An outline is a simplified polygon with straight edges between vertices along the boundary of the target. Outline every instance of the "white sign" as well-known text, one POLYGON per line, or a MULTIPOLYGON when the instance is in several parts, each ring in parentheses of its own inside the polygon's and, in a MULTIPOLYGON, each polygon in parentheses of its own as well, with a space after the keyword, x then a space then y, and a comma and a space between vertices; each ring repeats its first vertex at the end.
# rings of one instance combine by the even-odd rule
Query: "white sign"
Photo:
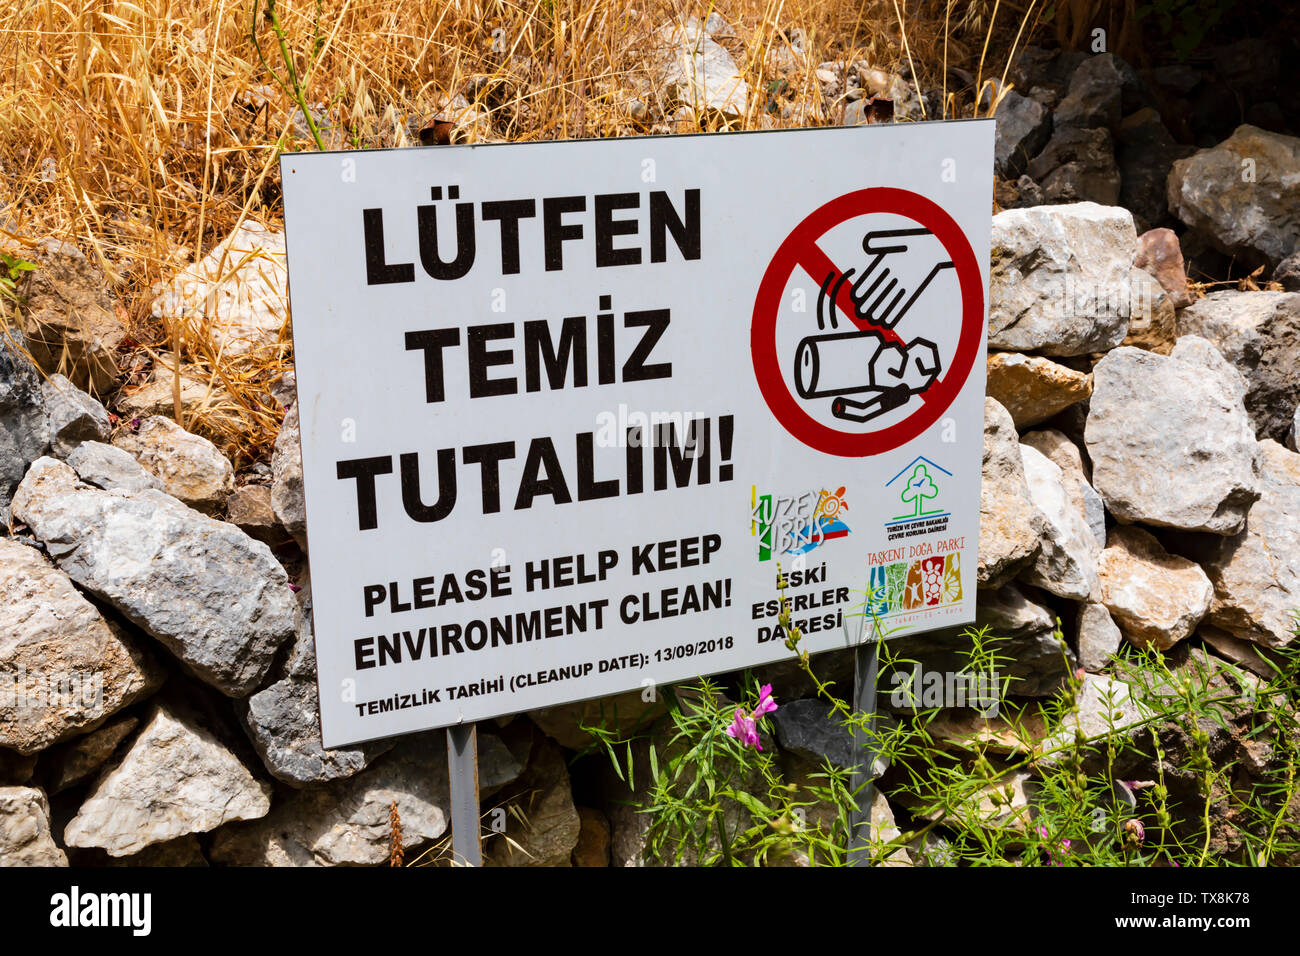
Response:
POLYGON ((787 574, 786 597, 811 652, 859 641, 864 600, 886 628, 915 632, 974 620, 985 370, 985 314, 994 123, 971 121, 693 136, 286 155, 282 163, 323 738, 330 747, 641 688, 789 657, 778 623, 778 566, 787 574))

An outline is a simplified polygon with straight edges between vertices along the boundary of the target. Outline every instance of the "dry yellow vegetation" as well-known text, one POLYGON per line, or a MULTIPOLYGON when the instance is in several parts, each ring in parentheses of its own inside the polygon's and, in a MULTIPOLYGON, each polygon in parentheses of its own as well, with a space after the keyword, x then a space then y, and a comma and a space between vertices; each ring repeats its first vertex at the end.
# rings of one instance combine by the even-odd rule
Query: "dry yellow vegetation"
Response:
POLYGON ((74 242, 104 269, 129 330, 128 389, 158 362, 222 386, 224 408, 198 410, 186 424, 212 436, 240 461, 263 456, 274 439, 281 412, 266 388, 292 361, 287 327, 278 348, 252 362, 224 356, 197 315, 178 328, 152 317, 157 288, 246 220, 276 224, 280 218, 276 160, 280 151, 316 148, 295 98, 295 77, 332 148, 419 145, 419 134, 472 78, 481 92, 480 130, 503 141, 637 135, 651 128, 628 104, 655 84, 647 53, 663 24, 719 13, 735 30, 722 39, 752 90, 746 113, 732 127, 746 129, 839 122, 836 104, 821 97, 818 63, 867 61, 887 71, 906 69, 926 88, 946 90, 948 107, 960 109, 950 65, 979 78, 1003 76, 1009 51, 1026 40, 1041 13, 1036 2, 917 3, 913 0, 734 0, 722 6, 633 0, 448 0, 215 0, 1 0, 0 40, 0 227, 9 249, 30 247, 46 236, 74 242))

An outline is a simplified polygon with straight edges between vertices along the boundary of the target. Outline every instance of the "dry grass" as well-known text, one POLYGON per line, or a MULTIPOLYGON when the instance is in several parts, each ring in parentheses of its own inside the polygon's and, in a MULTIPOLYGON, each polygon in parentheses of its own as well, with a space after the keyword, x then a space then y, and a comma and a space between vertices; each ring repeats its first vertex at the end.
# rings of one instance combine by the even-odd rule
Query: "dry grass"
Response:
MULTIPOLYGON (((266 387, 291 361, 287 337, 253 361, 224 355, 199 321, 166 327, 151 314, 155 286, 204 254, 246 218, 276 225, 281 217, 275 161, 279 150, 313 148, 306 129, 293 121, 294 100, 275 78, 288 76, 270 21, 252 0, 0 0, 0 195, 18 228, 5 230, 11 248, 48 235, 74 242, 101 265, 129 322, 128 390, 163 360, 228 392, 219 413, 191 408, 187 425, 213 437, 241 463, 266 456, 281 414, 266 387)), ((483 129, 506 141, 632 135, 649 131, 629 115, 629 99, 655 96, 646 56, 655 28, 688 15, 707 16, 714 7, 670 2, 455 0, 278 0, 289 55, 312 103, 329 116, 323 136, 338 147, 407 145, 471 76, 489 77, 483 129)), ((914 0, 734 0, 716 9, 734 26, 736 38, 724 40, 753 90, 741 129, 839 122, 842 104, 823 102, 815 72, 819 62, 867 60, 891 72, 909 62, 924 86, 955 91, 945 63, 994 76, 1022 21, 1037 19, 1036 3, 926 3, 920 15, 914 0), (783 117, 783 103, 800 107, 783 117)))

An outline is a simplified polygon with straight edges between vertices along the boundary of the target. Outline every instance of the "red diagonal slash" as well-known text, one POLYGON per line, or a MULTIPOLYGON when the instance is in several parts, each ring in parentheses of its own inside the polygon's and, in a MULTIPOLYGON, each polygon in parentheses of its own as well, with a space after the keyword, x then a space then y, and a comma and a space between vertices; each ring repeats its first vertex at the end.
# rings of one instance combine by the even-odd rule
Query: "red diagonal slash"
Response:
MULTIPOLYGON (((797 253, 797 262, 820 287, 828 275, 831 282, 837 282, 842 274, 836 265, 814 242, 801 247, 797 253)), ((905 347, 906 344, 894 330, 874 325, 858 318, 850 293, 851 282, 840 284, 835 300, 836 305, 844 315, 852 321, 857 328, 864 331, 874 331, 880 334, 885 342, 905 347)))
MULTIPOLYGON (((790 435, 815 451, 846 458, 859 458, 891 451, 914 439, 933 426, 958 397, 966 380, 982 359, 985 305, 981 270, 969 242, 958 223, 936 202, 919 194, 893 187, 873 187, 846 193, 823 204, 798 223, 775 252, 758 285, 750 327, 750 346, 756 382, 773 416, 790 435), (960 291, 960 335, 946 374, 924 393, 924 401, 902 420, 872 432, 845 432, 819 422, 795 398, 784 363, 777 351, 776 329, 785 294, 795 268, 804 268, 817 284, 828 275, 843 275, 815 244, 819 238, 841 223, 873 213, 904 217, 929 230, 948 253, 954 265, 960 291)), ((883 329, 863 328, 846 297, 837 296, 836 307, 854 320, 854 328, 881 333, 883 341, 892 341, 883 329)))

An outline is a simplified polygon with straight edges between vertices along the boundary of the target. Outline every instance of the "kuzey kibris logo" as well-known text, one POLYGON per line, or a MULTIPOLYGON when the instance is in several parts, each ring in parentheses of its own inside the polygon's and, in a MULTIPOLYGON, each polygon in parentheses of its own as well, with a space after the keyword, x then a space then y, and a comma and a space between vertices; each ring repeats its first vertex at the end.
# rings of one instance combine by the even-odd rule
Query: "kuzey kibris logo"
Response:
POLYGON ((801 495, 785 497, 759 493, 757 486, 751 486, 751 535, 758 539, 758 556, 760 561, 770 560, 773 556, 804 555, 832 539, 848 536, 851 530, 841 516, 850 507, 845 499, 846 488, 842 486, 833 493, 826 490, 807 492, 801 495))

